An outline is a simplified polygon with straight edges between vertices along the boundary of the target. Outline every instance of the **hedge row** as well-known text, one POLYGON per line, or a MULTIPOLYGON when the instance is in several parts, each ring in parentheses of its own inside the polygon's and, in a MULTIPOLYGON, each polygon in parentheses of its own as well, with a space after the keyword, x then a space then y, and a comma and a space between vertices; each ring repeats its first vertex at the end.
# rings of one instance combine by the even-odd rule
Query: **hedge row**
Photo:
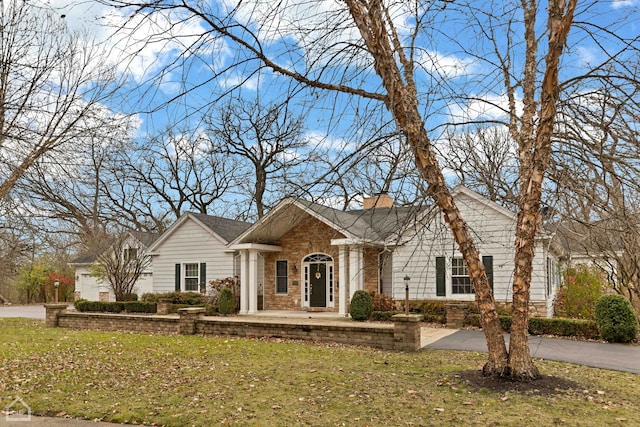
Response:
MULTIPOLYGON (((598 339, 600 336, 596 323, 594 321, 579 319, 551 318, 539 318, 529 318, 529 324, 528 329, 530 334, 535 335, 573 336, 588 339, 598 339)), ((469 314, 465 320, 465 326, 471 326, 480 327, 479 315, 475 314, 469 314)), ((502 328, 508 332, 511 327, 511 316, 499 316, 502 328)))
POLYGON ((173 304, 178 304, 190 306, 206 305, 206 297, 199 293, 195 292, 170 292, 168 293, 146 293, 142 295, 141 300, 147 302, 152 302, 156 303, 160 300, 166 300, 173 304))
POLYGON ((139 301, 107 302, 105 302, 82 300, 77 300, 74 305, 77 311, 84 312, 100 312, 119 313, 123 312, 132 313, 156 313, 157 309, 156 303, 139 301))

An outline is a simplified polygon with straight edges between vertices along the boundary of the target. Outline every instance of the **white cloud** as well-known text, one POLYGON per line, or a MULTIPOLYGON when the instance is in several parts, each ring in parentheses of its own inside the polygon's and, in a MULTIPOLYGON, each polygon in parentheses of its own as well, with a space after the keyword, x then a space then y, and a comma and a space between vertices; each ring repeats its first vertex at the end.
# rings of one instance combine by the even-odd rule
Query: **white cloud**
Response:
MULTIPOLYGON (((454 123, 458 123, 484 119, 487 120, 496 120, 506 118, 508 114, 509 103, 506 95, 482 95, 475 99, 468 101, 465 105, 457 104, 453 104, 448 107, 449 111, 450 121, 454 123)), ((520 114, 522 108, 521 100, 516 100, 516 108, 520 114)))
POLYGON ((636 5, 638 3, 637 0, 613 0, 611 4, 612 8, 614 9, 618 9, 626 7, 632 7, 636 5))
POLYGON ((447 78, 454 78, 469 74, 475 70, 476 64, 472 59, 460 58, 450 55, 443 55, 437 52, 426 50, 421 50, 417 52, 415 60, 416 64, 430 74, 438 74, 442 77, 447 78))
POLYGON ((356 151, 357 147, 354 143, 345 140, 341 138, 331 137, 316 131, 311 131, 306 134, 306 140, 309 141, 309 146, 321 148, 334 152, 351 152, 356 151))

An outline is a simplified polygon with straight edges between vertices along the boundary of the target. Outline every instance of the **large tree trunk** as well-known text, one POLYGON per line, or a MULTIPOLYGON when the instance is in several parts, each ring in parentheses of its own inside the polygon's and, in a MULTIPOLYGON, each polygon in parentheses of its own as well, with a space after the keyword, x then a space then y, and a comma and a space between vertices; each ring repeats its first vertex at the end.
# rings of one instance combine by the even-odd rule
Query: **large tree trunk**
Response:
POLYGON ((425 128, 423 120, 418 110, 418 102, 412 68, 399 47, 400 42, 394 28, 389 28, 391 21, 386 19, 384 5, 378 0, 366 3, 358 0, 346 0, 350 12, 374 60, 374 66, 387 92, 385 103, 405 137, 414 154, 417 167, 428 184, 431 195, 441 210, 452 231, 455 240, 465 260, 473 286, 481 317, 481 324, 486 337, 489 355, 488 360, 483 369, 483 374, 501 376, 505 374, 507 367, 507 351, 495 305, 485 270, 466 224, 459 211, 448 188, 425 128), (404 81, 399 67, 395 60, 395 54, 399 55, 405 79, 404 81), (389 38, 390 33, 394 48, 391 46, 389 38))
MULTIPOLYGON (((512 379, 524 381, 539 378, 539 373, 531 358, 528 343, 528 312, 533 259, 535 254, 535 239, 541 218, 540 208, 544 175, 548 168, 551 150, 551 137, 554 130, 559 90, 558 85, 558 76, 559 60, 562 54, 572 22, 577 0, 570 0, 568 6, 564 0, 549 1, 548 37, 549 43, 548 51, 545 59, 546 67, 541 90, 539 122, 535 133, 533 123, 533 117, 524 120, 523 127, 518 139, 521 164, 519 202, 519 211, 517 220, 514 262, 513 307, 509 360, 509 371, 512 379)), ((532 27, 534 23, 532 6, 525 13, 525 20, 532 19, 526 23, 532 27)), ((525 104, 532 103, 525 107, 525 117, 528 106, 535 105, 532 97, 525 96, 525 104)), ((534 42, 532 33, 527 35, 528 46, 534 42)))

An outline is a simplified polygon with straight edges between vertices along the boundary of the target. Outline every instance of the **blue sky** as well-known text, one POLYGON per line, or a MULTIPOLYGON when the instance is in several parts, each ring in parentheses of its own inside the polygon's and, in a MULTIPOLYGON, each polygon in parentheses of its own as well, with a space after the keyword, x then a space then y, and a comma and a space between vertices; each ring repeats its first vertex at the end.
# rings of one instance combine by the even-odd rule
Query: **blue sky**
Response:
MULTIPOLYGON (((109 107, 126 111, 153 110, 152 114, 140 113, 139 135, 158 132, 169 124, 181 122, 197 126, 200 113, 210 107, 211 102, 237 83, 247 79, 238 92, 247 97, 260 96, 264 102, 281 99, 292 84, 291 80, 264 69, 256 73, 258 64, 253 60, 227 70, 228 65, 239 60, 242 53, 227 40, 203 40, 198 37, 208 28, 203 22, 196 20, 178 21, 179 16, 166 16, 153 22, 134 17, 127 21, 126 10, 113 10, 92 1, 72 2, 65 0, 51 0, 52 6, 61 8, 70 26, 86 28, 109 48, 108 60, 126 79, 122 101, 109 107), (195 43, 200 47, 198 54, 182 56, 185 47, 195 43), (199 87, 172 103, 164 104, 188 87, 199 87), (128 29, 113 35, 113 27, 126 23, 128 29), (168 67, 170 71, 158 78, 158 74, 168 67)), ((493 46, 483 37, 478 37, 478 30, 491 29, 486 18, 490 13, 508 17, 512 12, 503 1, 486 1, 476 3, 481 12, 474 21, 460 15, 453 1, 417 39, 416 61, 417 65, 416 79, 422 94, 427 128, 433 130, 432 138, 437 140, 443 130, 442 123, 484 119, 505 119, 506 98, 500 76, 490 64, 496 60, 492 53, 493 46)), ((347 66, 340 50, 348 42, 360 38, 346 16, 332 14, 339 3, 333 0, 310 2, 288 1, 285 8, 275 13, 270 0, 245 1, 237 13, 237 20, 253 29, 278 64, 294 70, 307 71, 311 64, 331 66, 323 72, 334 75, 327 80, 334 82, 338 79, 372 91, 379 90, 379 79, 372 73, 368 56, 355 56, 361 67, 347 66), (327 38, 327 28, 332 26, 339 30, 327 38), (310 29, 301 33, 300 28, 310 29)), ((581 73, 585 68, 603 59, 603 49, 615 49, 615 37, 638 37, 639 0, 613 0, 580 4, 567 52, 563 59, 562 78, 581 73), (593 41, 582 28, 593 29, 595 24, 612 32, 606 37, 593 41)), ((359 137, 367 132, 354 126, 376 102, 302 88, 290 101, 305 116, 309 136, 333 147, 344 146, 355 149, 359 137)), ((415 21, 404 7, 395 7, 392 11, 401 34, 408 35, 415 21)), ((209 3, 220 10, 231 10, 237 2, 231 0, 214 0, 209 3)), ((542 35, 545 27, 546 3, 541 3, 537 34, 542 35)), ((497 44, 505 46, 505 24, 495 26, 497 44)), ((389 120, 389 115, 382 111, 377 120, 381 124, 389 120)), ((512 58, 517 63, 519 46, 515 45, 512 58)), ((516 34, 522 33, 517 22, 514 26, 516 34)), ((542 54, 547 43, 544 39, 540 45, 542 54)), ((519 20, 519 12, 512 16, 519 20)))

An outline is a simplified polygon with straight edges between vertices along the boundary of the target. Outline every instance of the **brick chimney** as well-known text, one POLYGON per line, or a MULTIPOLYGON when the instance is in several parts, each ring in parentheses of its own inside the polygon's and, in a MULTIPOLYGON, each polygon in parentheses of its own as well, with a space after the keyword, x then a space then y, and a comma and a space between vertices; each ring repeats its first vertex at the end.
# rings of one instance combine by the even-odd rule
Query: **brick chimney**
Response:
POLYGON ((392 197, 385 192, 380 192, 371 197, 365 197, 363 201, 363 209, 380 208, 388 208, 393 207, 394 202, 392 197))

